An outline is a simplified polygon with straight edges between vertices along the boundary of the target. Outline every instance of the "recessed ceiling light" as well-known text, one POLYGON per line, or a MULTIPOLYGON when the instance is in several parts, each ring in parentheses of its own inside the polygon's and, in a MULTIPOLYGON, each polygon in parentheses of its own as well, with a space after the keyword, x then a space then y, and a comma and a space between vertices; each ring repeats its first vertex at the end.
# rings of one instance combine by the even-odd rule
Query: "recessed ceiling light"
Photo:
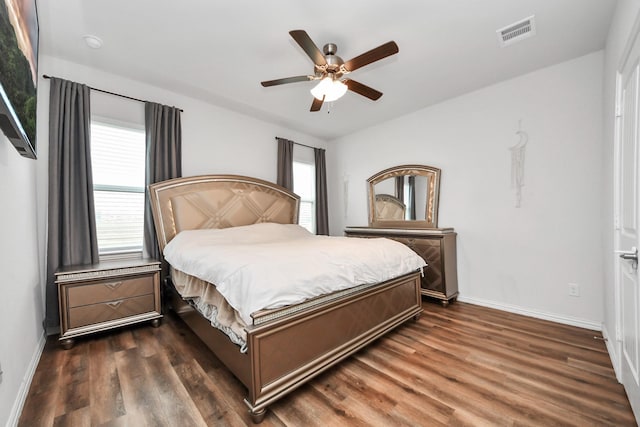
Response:
POLYGON ((90 48, 94 49, 98 49, 102 47, 103 43, 103 42, 99 37, 92 35, 84 35, 83 38, 85 42, 90 48))

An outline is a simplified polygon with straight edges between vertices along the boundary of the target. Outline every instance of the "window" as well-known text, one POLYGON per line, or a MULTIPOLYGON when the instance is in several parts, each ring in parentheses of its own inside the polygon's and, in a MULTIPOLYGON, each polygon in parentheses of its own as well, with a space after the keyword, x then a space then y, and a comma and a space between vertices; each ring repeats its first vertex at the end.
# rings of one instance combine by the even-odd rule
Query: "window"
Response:
POLYGON ((315 217, 315 166, 312 164, 294 161, 293 164, 293 174, 294 192, 301 197, 300 203, 299 224, 315 234, 316 230, 315 217))
POLYGON ((99 252, 101 256, 106 255, 129 253, 141 253, 143 248, 145 163, 145 130, 132 125, 117 125, 92 120, 91 127, 91 148, 96 224, 99 252))

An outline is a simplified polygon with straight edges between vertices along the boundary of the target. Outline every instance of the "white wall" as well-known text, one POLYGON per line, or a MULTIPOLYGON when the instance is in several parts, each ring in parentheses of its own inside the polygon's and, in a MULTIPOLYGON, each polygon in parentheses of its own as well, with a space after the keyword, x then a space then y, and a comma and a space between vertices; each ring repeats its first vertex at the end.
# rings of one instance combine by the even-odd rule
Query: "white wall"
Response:
POLYGON ((604 286, 603 308, 604 312, 603 332, 609 338, 607 344, 616 373, 619 373, 620 358, 621 354, 619 342, 615 340, 616 332, 615 289, 614 259, 613 250, 618 248, 614 248, 614 197, 613 193, 614 159, 614 122, 616 79, 618 68, 622 60, 623 52, 625 48, 635 21, 639 18, 640 4, 637 0, 618 0, 616 8, 611 24, 605 49, 604 64, 603 141, 603 162, 604 166, 603 183, 604 192, 603 205, 603 218, 604 286))
POLYGON ((44 343, 44 336, 42 325, 44 310, 39 272, 38 241, 36 214, 36 161, 21 157, 6 137, 0 132, 0 198, 2 205, 0 212, 0 269, 2 276, 0 283, 0 293, 2 297, 2 307, 0 311, 0 362, 3 373, 0 385, 0 425, 13 425, 16 421, 34 368, 44 343))
POLYGON ((331 142, 329 157, 331 234, 340 234, 345 225, 367 225, 366 179, 378 171, 394 165, 413 163, 432 165, 442 169, 439 227, 454 227, 458 233, 458 270, 461 299, 598 329, 602 320, 602 250, 601 245, 602 157, 602 80, 603 52, 597 52, 491 86, 331 142), (510 185, 510 146, 516 145, 519 119, 528 136, 522 208, 514 208, 515 194, 510 185), (579 283, 581 296, 577 298, 568 296, 568 282, 579 283))

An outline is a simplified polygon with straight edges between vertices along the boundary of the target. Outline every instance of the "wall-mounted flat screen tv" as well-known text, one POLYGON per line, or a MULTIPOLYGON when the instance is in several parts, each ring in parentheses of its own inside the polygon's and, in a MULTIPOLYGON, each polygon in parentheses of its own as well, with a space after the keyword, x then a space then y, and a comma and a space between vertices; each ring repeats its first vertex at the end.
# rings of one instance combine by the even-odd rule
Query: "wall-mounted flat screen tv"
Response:
POLYGON ((35 0, 0 0, 0 128, 22 156, 36 159, 36 102, 38 46, 38 20, 35 0))

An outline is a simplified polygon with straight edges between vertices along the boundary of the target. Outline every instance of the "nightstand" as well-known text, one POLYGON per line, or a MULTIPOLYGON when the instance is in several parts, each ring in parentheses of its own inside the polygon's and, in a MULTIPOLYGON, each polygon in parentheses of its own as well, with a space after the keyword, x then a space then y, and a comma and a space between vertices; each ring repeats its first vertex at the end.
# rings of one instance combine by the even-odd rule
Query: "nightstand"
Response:
POLYGON ((160 295, 160 262, 152 259, 137 259, 101 262, 97 264, 72 266, 60 268, 55 274, 55 281, 58 287, 60 320, 60 344, 66 349, 73 347, 75 337, 150 320, 154 327, 159 326, 162 317, 160 295))

